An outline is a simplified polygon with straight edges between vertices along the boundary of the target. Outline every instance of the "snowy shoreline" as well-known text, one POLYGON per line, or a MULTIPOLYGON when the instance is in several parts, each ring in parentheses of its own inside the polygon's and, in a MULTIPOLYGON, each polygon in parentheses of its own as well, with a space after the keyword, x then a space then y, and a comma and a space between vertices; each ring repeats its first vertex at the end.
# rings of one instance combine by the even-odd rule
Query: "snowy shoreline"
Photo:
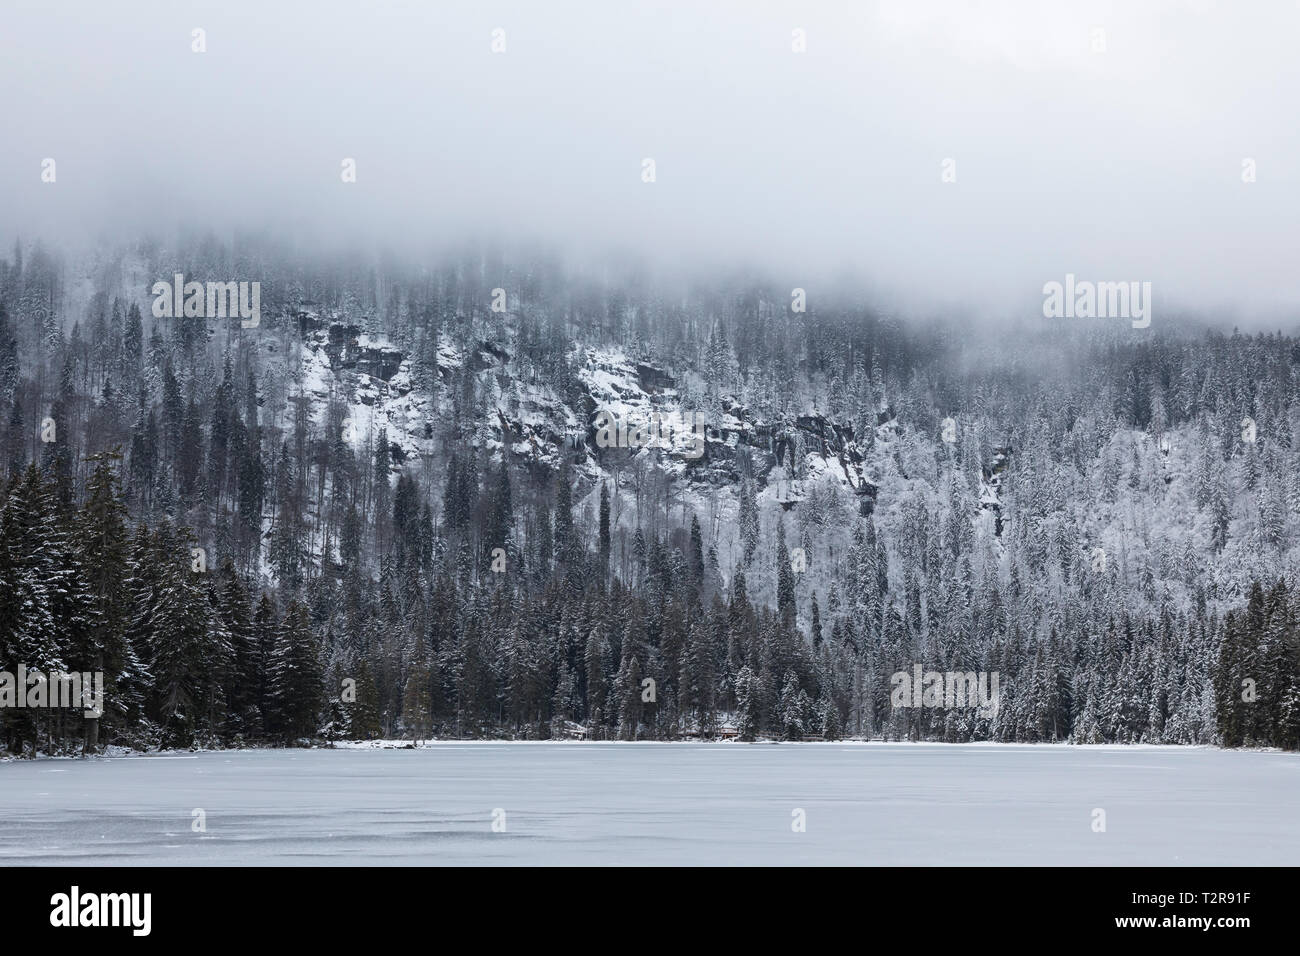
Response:
POLYGON ((784 741, 777 739, 759 739, 749 742, 729 740, 648 740, 628 741, 475 739, 471 738, 446 738, 415 742, 401 739, 381 739, 362 741, 338 741, 298 747, 249 746, 243 747, 140 750, 114 746, 96 754, 43 754, 23 757, 0 753, 0 764, 42 761, 63 761, 89 759, 176 758, 207 754, 317 752, 323 751, 412 750, 493 746, 529 746, 579 748, 633 747, 766 746, 825 748, 829 747, 886 748, 897 750, 915 749, 1070 751, 1111 752, 1158 751, 1211 751, 1300 755, 1277 748, 1226 748, 1211 744, 1164 744, 1146 743, 1124 744, 1081 744, 1065 741, 1035 743, 988 741, 951 742, 937 741, 891 741, 876 739, 845 739, 834 741, 784 741))

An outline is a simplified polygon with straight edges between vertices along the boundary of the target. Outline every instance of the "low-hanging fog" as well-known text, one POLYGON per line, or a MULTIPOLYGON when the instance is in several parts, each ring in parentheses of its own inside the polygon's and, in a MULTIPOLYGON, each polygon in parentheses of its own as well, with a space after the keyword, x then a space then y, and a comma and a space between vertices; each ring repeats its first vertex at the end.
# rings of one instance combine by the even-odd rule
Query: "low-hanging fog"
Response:
POLYGON ((1152 281, 1158 308, 1188 308, 1240 322, 1292 322, 1300 297, 1296 252, 1300 78, 1293 66, 1300 9, 1294 2, 1236 3, 593 2, 155 2, 20 2, 0 16, 0 239, 71 244, 185 230, 270 230, 299 243, 377 242, 409 251, 466 237, 542 240, 581 254, 627 253, 668 267, 751 266, 795 287, 828 275, 853 275, 900 302, 994 316, 1038 312, 1043 283, 1065 277, 1152 281), (355 161, 355 182, 343 182, 343 162, 355 161), (56 161, 54 182, 42 181, 48 159, 56 161))

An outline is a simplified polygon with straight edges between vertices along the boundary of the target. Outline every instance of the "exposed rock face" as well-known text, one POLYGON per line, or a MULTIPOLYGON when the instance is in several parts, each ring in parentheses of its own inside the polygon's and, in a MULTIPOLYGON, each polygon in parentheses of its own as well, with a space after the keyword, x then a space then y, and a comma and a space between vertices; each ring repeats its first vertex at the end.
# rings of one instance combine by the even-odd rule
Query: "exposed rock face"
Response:
MULTIPOLYGON (((812 412, 777 421, 766 421, 733 396, 720 396, 720 408, 704 414, 706 427, 703 454, 688 454, 689 443, 678 443, 662 450, 598 447, 596 418, 604 409, 618 420, 647 421, 655 415, 679 421, 696 413, 682 402, 677 375, 647 362, 631 362, 617 349, 588 349, 577 375, 584 386, 581 412, 585 425, 579 439, 596 470, 645 455, 654 456, 659 466, 691 484, 718 487, 736 487, 745 475, 753 475, 761 488, 779 483, 778 497, 784 507, 793 507, 802 497, 807 481, 837 480, 843 488, 872 501, 877 487, 866 475, 864 454, 856 442, 852 425, 812 412)), ((892 410, 881 421, 893 423, 892 410)))
POLYGON ((373 377, 387 381, 393 378, 399 370, 404 357, 402 352, 396 349, 368 346, 358 349, 354 365, 357 369, 373 377))
POLYGON ((1003 473, 1009 465, 1012 449, 1010 445, 994 447, 992 459, 983 469, 984 486, 980 501, 980 508, 993 513, 995 535, 1001 536, 1004 526, 1000 493, 1003 473))
POLYGON ((635 367, 637 372, 639 384, 642 390, 649 394, 656 394, 666 389, 671 390, 675 389, 676 383, 673 377, 664 370, 642 362, 638 362, 635 367))
MULTIPOLYGON (((786 511, 796 508, 816 482, 832 482, 858 498, 860 513, 871 514, 878 494, 880 467, 903 430, 891 405, 878 411, 874 429, 863 442, 852 424, 814 410, 772 421, 763 418, 734 396, 721 396, 710 412, 701 412, 705 426, 702 454, 691 430, 697 411, 682 394, 682 376, 648 361, 632 361, 618 347, 586 348, 578 358, 574 373, 579 388, 562 395, 549 383, 521 382, 508 346, 480 339, 460 348, 444 339, 436 350, 439 378, 444 389, 457 374, 472 373, 493 411, 473 441, 490 451, 507 448, 517 464, 543 474, 556 469, 567 456, 583 483, 601 482, 615 469, 643 461, 705 494, 711 489, 736 489, 747 475, 786 511), (597 421, 602 410, 620 421, 644 424, 654 419, 691 424, 656 447, 599 447, 597 421)), ((350 404, 354 447, 363 448, 370 430, 387 430, 394 469, 422 455, 432 454, 436 419, 447 411, 424 388, 412 388, 411 361, 384 338, 363 331, 360 325, 337 316, 323 318, 311 311, 294 312, 316 372, 310 376, 323 413, 325 394, 343 393, 350 404)), ((985 471, 983 507, 999 516, 998 488, 1012 450, 1000 446, 985 471)))

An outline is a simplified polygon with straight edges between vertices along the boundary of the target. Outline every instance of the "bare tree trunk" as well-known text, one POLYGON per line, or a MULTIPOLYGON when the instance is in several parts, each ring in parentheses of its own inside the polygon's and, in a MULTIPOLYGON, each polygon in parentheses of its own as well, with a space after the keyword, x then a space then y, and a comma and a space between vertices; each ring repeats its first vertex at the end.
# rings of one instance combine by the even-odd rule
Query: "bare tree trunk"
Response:
MULTIPOLYGON (((99 727, 100 717, 94 717, 85 719, 85 733, 83 749, 83 754, 97 753, 99 748, 99 727)), ((96 654, 95 672, 103 672, 103 656, 102 651, 96 654)))

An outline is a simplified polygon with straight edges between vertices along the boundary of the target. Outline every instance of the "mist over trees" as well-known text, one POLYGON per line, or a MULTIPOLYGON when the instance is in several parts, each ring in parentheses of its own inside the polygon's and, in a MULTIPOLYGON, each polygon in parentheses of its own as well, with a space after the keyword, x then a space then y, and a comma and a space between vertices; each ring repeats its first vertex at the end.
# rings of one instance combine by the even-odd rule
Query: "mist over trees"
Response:
POLYGON ((877 736, 889 739, 1195 743, 1300 747, 1298 390, 1300 339, 1290 335, 1043 319, 996 328, 901 320, 851 295, 806 289, 807 311, 792 310, 792 291, 739 273, 686 283, 661 281, 636 269, 579 270, 543 250, 467 247, 418 264, 392 255, 302 256, 270 241, 197 239, 169 249, 151 241, 102 251, 89 261, 21 243, 0 264, 0 439, 6 455, 0 506, 0 670, 103 671, 106 709, 99 720, 71 710, 0 707, 0 738, 8 752, 409 736, 636 739, 877 736), (668 448, 599 448, 591 422, 606 403, 704 417, 710 435, 698 459, 668 448), (261 283, 261 321, 153 317, 151 286, 174 276, 261 283), (892 675, 929 671, 998 673, 997 708, 894 706, 892 675))

